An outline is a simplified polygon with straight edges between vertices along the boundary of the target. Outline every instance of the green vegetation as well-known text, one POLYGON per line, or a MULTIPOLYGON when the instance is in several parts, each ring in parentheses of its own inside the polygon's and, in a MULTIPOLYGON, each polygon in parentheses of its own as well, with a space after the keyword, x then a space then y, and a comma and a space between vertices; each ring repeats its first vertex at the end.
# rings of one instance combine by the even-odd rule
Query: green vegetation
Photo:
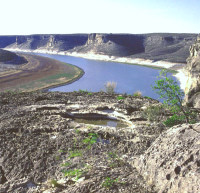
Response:
MULTIPOLYGON (((68 159, 59 166, 64 167, 64 169, 62 169, 62 174, 63 172, 64 176, 69 178, 74 181, 76 181, 83 177, 85 173, 87 173, 90 168, 90 166, 89 165, 82 162, 76 163, 74 163, 70 160, 73 158, 78 157, 82 157, 84 152, 91 148, 92 145, 97 142, 98 136, 99 138, 98 134, 94 133, 88 133, 87 137, 83 137, 85 138, 82 140, 78 139, 78 135, 80 134, 80 131, 76 129, 75 132, 76 137, 73 138, 73 150, 68 151, 66 150, 59 150, 58 152, 61 154, 69 152, 68 153, 68 159), (77 166, 75 168, 71 169, 73 166, 77 166), (87 148, 83 148, 85 147, 85 144, 87 148), (82 149, 79 149, 80 148, 82 149)), ((61 157, 61 155, 55 157, 59 157, 59 159, 55 159, 58 161, 61 157)))
POLYGON ((148 107, 143 111, 142 115, 143 117, 143 118, 147 119, 149 121, 154 122, 152 121, 158 122, 160 121, 160 117, 166 113, 166 109, 164 105, 153 105, 148 107))
POLYGON ((117 96, 117 100, 122 100, 126 98, 122 96, 117 96))
POLYGON ((66 162, 62 164, 61 165, 61 166, 66 167, 70 166, 72 163, 70 162, 66 162))
POLYGON ((183 101, 184 93, 180 88, 177 82, 172 79, 172 78, 168 76, 169 72, 165 70, 161 71, 159 78, 161 78, 154 83, 156 83, 153 87, 153 88, 156 92, 156 93, 160 95, 161 96, 159 97, 164 99, 164 103, 173 115, 173 116, 166 120, 164 123, 167 126, 171 126, 182 123, 186 122, 187 123, 194 123, 196 119, 195 113, 192 113, 187 107, 183 106, 183 101))
POLYGON ((69 154, 69 158, 80 157, 82 156, 82 151, 78 150, 73 150, 75 151, 70 151, 69 154))
POLYGON ((88 93, 88 91, 86 90, 79 89, 78 92, 83 93, 88 93))
POLYGON ((75 180, 76 181, 80 179, 80 178, 83 174, 83 172, 79 169, 75 169, 71 170, 64 170, 63 172, 65 177, 74 178, 75 180))
POLYGON ((118 183, 118 179, 117 178, 115 179, 109 178, 111 177, 106 177, 102 184, 103 187, 110 189, 111 188, 118 183))
POLYGON ((145 96, 143 97, 147 99, 153 99, 151 97, 145 96))
POLYGON ((116 152, 108 152, 108 166, 112 168, 120 167, 120 166, 124 165, 124 163, 122 159, 120 159, 116 152))
POLYGON ((89 133, 87 138, 83 139, 83 141, 82 142, 87 145, 91 145, 97 142, 98 136, 98 134, 94 133, 89 133))

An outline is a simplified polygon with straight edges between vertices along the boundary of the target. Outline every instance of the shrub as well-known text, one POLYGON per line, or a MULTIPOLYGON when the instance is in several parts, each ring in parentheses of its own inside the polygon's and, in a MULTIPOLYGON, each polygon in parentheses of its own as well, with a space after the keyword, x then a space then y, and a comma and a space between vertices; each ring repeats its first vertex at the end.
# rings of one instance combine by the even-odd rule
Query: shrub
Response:
POLYGON ((167 104, 170 110, 174 115, 167 120, 166 120, 165 124, 169 126, 170 125, 174 125, 185 122, 188 123, 189 123, 197 118, 194 119, 193 113, 190 112, 190 110, 183 106, 183 101, 184 93, 180 88, 177 82, 172 79, 173 78, 168 76, 169 71, 163 70, 162 70, 159 77, 160 79, 155 82, 157 84, 153 86, 153 89, 157 91, 155 92, 161 96, 159 97, 164 99, 164 103, 167 104))
POLYGON ((122 100, 126 98, 122 96, 117 96, 117 100, 122 100))
POLYGON ((164 120, 164 124, 168 127, 171 127, 175 125, 181 124, 185 122, 185 118, 184 115, 177 115, 175 114, 169 118, 165 121, 164 120))
MULTIPOLYGON (((164 120, 164 124, 168 127, 172 127, 172 126, 180 124, 185 123, 185 115, 181 114, 183 115, 179 115, 175 114, 169 118, 165 121, 164 120)), ((197 113, 195 112, 187 112, 185 113, 189 115, 186 115, 190 118, 189 121, 190 124, 193 124, 197 122, 197 113)))
POLYGON ((145 96, 143 97, 147 99, 153 99, 151 97, 145 96))
POLYGON ((136 97, 141 97, 142 96, 142 92, 141 91, 137 91, 132 95, 136 97))
POLYGON ((164 115, 166 112, 166 110, 164 106, 162 105, 153 105, 148 107, 143 111, 142 115, 144 119, 145 117, 147 120, 153 122, 151 121, 159 122, 162 115, 164 115))
POLYGON ((112 94, 115 92, 115 87, 116 89, 117 83, 115 82, 110 82, 110 81, 105 84, 106 91, 107 93, 112 94))

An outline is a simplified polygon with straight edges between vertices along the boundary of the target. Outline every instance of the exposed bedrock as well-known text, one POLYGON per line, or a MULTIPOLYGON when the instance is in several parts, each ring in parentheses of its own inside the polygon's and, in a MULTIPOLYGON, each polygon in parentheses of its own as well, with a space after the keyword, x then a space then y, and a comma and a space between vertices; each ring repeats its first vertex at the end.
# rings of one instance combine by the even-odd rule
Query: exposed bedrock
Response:
POLYGON ((185 63, 186 59, 189 55, 189 48, 194 42, 198 34, 171 34, 167 33, 149 34, 95 34, 88 34, 54 35, 40 35, 18 36, 0 36, 0 48, 8 48, 26 50, 32 50, 55 51, 59 52, 62 51, 66 52, 89 53, 99 54, 111 56, 139 58, 154 60, 162 60, 172 62, 176 62, 185 63))
POLYGON ((137 158, 134 165, 143 176, 146 180, 149 185, 155 185, 156 189, 159 193, 165 192, 170 193, 180 192, 181 193, 185 192, 190 193, 196 193, 200 192, 200 153, 200 123, 192 125, 188 125, 176 126, 164 132, 155 140, 151 146, 145 153, 137 158))
POLYGON ((189 106, 194 106, 192 107, 200 108, 200 34, 197 38, 196 42, 190 47, 190 56, 187 61, 186 72, 188 76, 188 78, 185 91, 186 95, 186 101, 189 106))
POLYGON ((91 192, 100 193, 104 192, 109 193, 121 192, 126 193, 186 192, 199 193, 200 175, 199 171, 200 165, 200 131, 199 124, 191 125, 181 125, 168 129, 161 123, 170 115, 167 113, 162 113, 158 116, 159 122, 150 122, 142 116, 147 106, 156 105, 160 105, 158 101, 146 98, 123 95, 123 99, 119 99, 117 94, 110 95, 102 92, 89 94, 85 92, 62 93, 58 92, 46 93, 37 92, 23 93, 9 93, 0 93, 0 193, 18 193, 37 192, 86 193, 91 192), (102 121, 119 121, 125 123, 117 127, 108 125, 102 125, 102 121), (102 185, 108 176, 111 180, 111 188, 107 188, 102 185), (74 179, 72 171, 79 171, 79 180, 74 179), (90 139, 94 141, 89 145, 90 139), (119 179, 114 182, 113 179, 119 179))

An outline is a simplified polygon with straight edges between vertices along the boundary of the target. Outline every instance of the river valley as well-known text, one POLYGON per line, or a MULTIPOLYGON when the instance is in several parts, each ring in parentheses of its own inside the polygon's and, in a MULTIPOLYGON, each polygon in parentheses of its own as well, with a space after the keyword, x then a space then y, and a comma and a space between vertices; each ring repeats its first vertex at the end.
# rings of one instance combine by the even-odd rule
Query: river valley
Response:
POLYGON ((75 65, 84 70, 85 74, 78 80, 70 84, 64 85, 49 89, 49 91, 55 91, 68 92, 82 90, 86 90, 90 92, 96 92, 100 91, 105 90, 105 83, 109 81, 113 81, 117 83, 116 92, 119 93, 123 93, 132 94, 137 91, 141 91, 143 96, 148 96, 153 98, 158 99, 158 95, 152 90, 152 86, 159 75, 160 69, 151 68, 137 65, 133 65, 122 63, 92 60, 77 57, 69 56, 58 55, 42 54, 38 55, 51 58, 58 60, 62 62, 69 63, 75 65))

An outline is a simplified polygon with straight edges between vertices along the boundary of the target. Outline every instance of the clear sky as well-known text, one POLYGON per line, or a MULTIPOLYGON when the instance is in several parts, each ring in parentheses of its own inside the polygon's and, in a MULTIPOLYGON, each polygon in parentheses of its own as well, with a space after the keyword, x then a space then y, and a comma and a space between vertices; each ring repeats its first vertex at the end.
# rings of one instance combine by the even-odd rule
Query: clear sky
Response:
POLYGON ((140 33, 168 32, 181 33, 200 33, 200 0, 0 0, 0 35, 16 35, 39 34, 52 34, 89 33, 131 33, 135 34, 140 33))

